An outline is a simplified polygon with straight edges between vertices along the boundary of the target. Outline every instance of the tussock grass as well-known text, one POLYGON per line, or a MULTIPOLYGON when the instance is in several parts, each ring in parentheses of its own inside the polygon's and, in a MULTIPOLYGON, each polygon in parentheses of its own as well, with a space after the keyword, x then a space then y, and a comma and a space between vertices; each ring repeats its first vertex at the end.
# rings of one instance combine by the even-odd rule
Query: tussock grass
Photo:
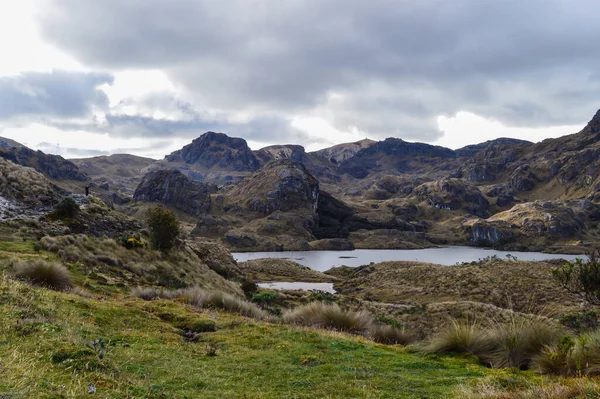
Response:
POLYGON ((369 336, 373 341, 384 344, 389 345, 399 344, 404 345, 408 345, 412 340, 412 338, 407 332, 404 328, 399 328, 389 325, 377 325, 373 327, 372 326, 369 336))
POLYGON ((73 287, 73 285, 69 271, 64 265, 56 262, 50 262, 43 260, 30 260, 16 263, 13 266, 14 276, 31 284, 59 291, 64 291, 73 287))
POLYGON ((312 326, 340 331, 355 333, 368 333, 373 326, 373 318, 368 312, 362 311, 349 311, 341 309, 337 304, 327 304, 320 302, 314 302, 307 305, 301 306, 284 314, 284 320, 289 323, 294 324, 312 326))
POLYGON ((549 325, 548 322, 540 319, 531 318, 519 320, 514 319, 507 323, 497 323, 488 332, 491 341, 494 347, 487 359, 492 367, 500 368, 507 367, 513 367, 523 369, 528 369, 536 356, 540 354, 545 347, 556 344, 565 334, 563 330, 557 327, 549 325))
POLYGON ((450 352, 459 353, 469 353, 479 357, 484 356, 490 352, 493 347, 485 330, 481 325, 474 321, 459 321, 455 319, 451 319, 449 325, 431 340, 430 344, 425 348, 426 352, 433 353, 446 353, 450 352))
POLYGON ((149 300, 157 298, 172 299, 182 299, 187 303, 202 308, 219 309, 230 312, 257 319, 263 319, 267 317, 266 313, 256 305, 234 296, 221 291, 208 291, 198 287, 193 287, 176 290, 168 290, 146 287, 137 287, 132 290, 132 294, 145 300, 149 300))
POLYGON ((514 318, 508 322, 496 322, 485 328, 475 322, 462 322, 455 319, 451 319, 447 328, 434 337, 426 348, 427 353, 469 353, 475 355, 484 363, 494 368, 509 368, 529 369, 537 358, 548 348, 558 343, 565 334, 562 329, 549 324, 547 320, 535 318, 520 319, 514 318))
POLYGON ((557 344, 546 346, 534 360, 535 367, 541 372, 545 374, 554 374, 568 376, 579 376, 583 375, 596 377, 600 375, 600 330, 596 330, 579 336, 574 339, 568 336, 563 337, 557 344))

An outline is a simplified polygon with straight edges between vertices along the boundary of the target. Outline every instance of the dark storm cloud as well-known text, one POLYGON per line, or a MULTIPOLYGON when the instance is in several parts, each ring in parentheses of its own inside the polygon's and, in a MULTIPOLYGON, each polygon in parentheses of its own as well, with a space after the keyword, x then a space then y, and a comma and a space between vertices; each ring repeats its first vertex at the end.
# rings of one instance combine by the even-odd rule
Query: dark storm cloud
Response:
POLYGON ((136 0, 55 0, 40 23, 45 37, 89 65, 107 68, 159 68, 165 70, 172 80, 186 88, 199 102, 224 110, 294 115, 324 108, 331 110, 336 127, 343 129, 353 126, 381 137, 391 134, 411 139, 434 140, 439 134, 435 128, 435 116, 442 114, 451 115, 460 110, 472 111, 517 126, 540 126, 583 123, 595 112, 600 91, 597 71, 600 65, 595 46, 600 30, 595 17, 600 13, 600 3, 594 1, 522 0, 487 1, 475 0, 427 0, 417 1, 377 0, 292 0, 288 1, 136 0), (332 100, 331 93, 341 93, 342 100, 332 100))
POLYGON ((0 119, 7 119, 36 116, 43 117, 74 118, 88 116, 93 107, 108 108, 108 99, 105 93, 96 87, 106 83, 112 83, 113 79, 111 75, 99 73, 86 73, 59 71, 54 71, 50 73, 27 72, 16 76, 0 77, 0 119))

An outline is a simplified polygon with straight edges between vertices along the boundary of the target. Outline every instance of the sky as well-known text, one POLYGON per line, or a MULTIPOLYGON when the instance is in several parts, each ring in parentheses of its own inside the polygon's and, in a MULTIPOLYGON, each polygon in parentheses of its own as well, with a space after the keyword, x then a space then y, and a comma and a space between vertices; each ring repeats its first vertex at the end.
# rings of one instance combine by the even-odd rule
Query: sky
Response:
POLYGON ((600 58, 595 45, 600 34, 600 2, 588 0, 327 0, 0 0, 0 134, 36 149, 73 158, 122 153, 161 158, 209 130, 245 138, 253 150, 271 144, 300 144, 310 151, 345 142, 392 137, 456 148, 500 137, 511 137, 537 141, 579 131, 600 107, 600 58))

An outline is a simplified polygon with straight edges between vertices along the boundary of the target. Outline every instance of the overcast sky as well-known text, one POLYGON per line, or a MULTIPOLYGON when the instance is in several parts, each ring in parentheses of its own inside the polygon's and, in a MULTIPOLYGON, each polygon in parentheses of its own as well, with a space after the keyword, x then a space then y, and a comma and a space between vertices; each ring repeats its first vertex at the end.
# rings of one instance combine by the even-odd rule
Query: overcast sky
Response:
POLYGON ((209 130, 245 138, 254 150, 268 144, 301 144, 311 150, 367 137, 378 140, 394 137, 455 148, 503 136, 537 141, 579 131, 600 107, 600 57, 596 49, 600 31, 600 1, 589 0, 207 0, 0 0, 0 134, 44 151, 75 157, 124 152, 160 158, 209 130))

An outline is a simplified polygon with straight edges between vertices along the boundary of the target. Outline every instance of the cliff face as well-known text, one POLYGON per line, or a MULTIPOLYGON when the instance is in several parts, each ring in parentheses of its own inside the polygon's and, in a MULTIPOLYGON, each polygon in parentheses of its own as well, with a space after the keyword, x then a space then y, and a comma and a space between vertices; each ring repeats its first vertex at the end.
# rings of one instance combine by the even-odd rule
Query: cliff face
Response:
POLYGON ((134 193, 134 200, 138 201, 155 202, 172 206, 184 212, 197 216, 207 212, 210 208, 211 203, 210 198, 211 186, 204 184, 195 182, 188 178, 180 172, 176 170, 157 170, 149 173, 143 178, 134 193))

